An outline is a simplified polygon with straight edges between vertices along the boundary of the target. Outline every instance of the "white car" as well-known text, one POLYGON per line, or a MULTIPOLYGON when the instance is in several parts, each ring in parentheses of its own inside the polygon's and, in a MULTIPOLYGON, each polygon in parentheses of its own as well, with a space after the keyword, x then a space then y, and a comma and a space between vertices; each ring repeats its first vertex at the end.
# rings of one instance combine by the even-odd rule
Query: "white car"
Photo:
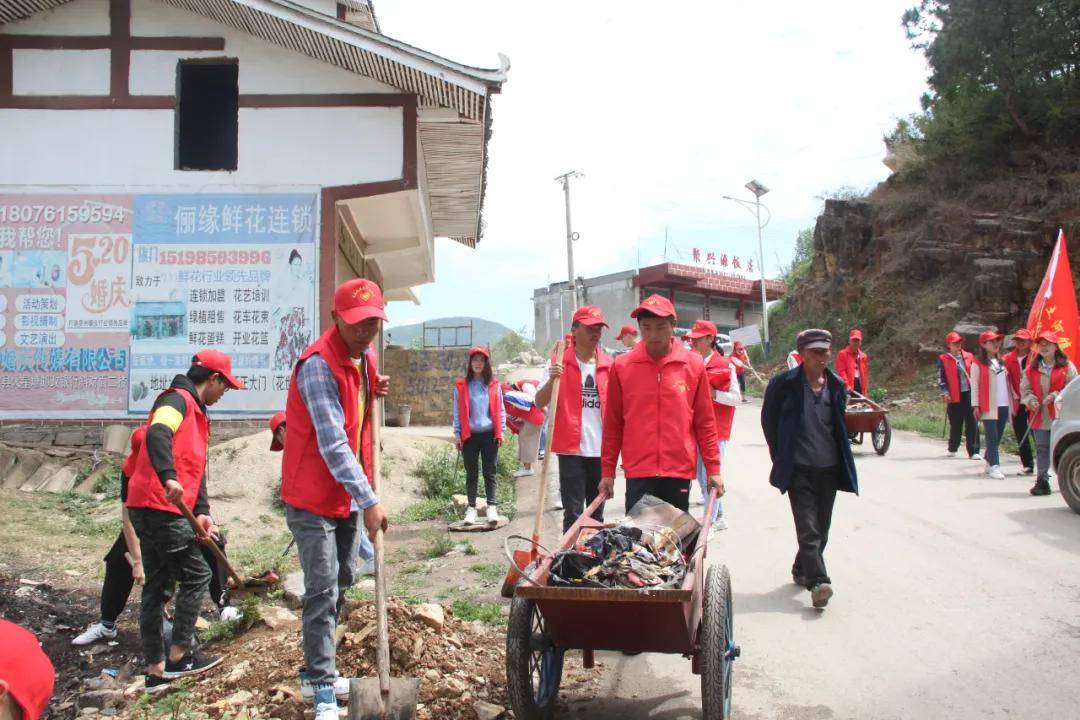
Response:
POLYGON ((1057 476, 1062 495, 1069 507, 1080 515, 1080 383, 1073 380, 1060 394, 1055 401, 1056 417, 1051 426, 1050 446, 1053 470, 1057 476))

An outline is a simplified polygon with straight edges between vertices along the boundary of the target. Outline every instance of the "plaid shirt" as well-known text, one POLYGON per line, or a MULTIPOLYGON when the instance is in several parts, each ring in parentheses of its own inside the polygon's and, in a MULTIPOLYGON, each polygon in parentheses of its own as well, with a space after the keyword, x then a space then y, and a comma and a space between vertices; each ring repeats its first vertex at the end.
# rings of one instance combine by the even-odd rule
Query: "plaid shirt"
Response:
MULTIPOLYGON (((378 503, 378 499, 372 490, 367 477, 357 458, 349 445, 345 430, 345 419, 337 383, 330 369, 321 356, 314 354, 302 363, 297 373, 297 384, 302 399, 308 411, 315 429, 319 451, 334 478, 347 490, 352 499, 352 510, 365 509, 378 503)), ((361 373, 362 381, 366 383, 366 377, 361 373)))

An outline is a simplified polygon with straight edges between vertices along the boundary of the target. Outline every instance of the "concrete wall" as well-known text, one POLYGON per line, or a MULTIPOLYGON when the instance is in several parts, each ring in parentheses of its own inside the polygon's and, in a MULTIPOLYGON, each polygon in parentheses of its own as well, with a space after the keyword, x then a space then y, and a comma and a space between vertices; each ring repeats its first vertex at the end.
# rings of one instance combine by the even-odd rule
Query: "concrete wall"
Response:
MULTIPOLYGON (((391 180, 401 177, 403 144, 403 112, 401 108, 241 108, 239 112, 239 164, 235 173, 175 170, 175 113, 171 110, 0 110, 0 182, 6 185, 202 186, 208 185, 316 184, 326 186, 391 180)), ((129 79, 133 95, 172 95, 176 88, 177 62, 181 59, 222 56, 238 60, 240 94, 317 93, 398 93, 394 88, 298 54, 160 2, 133 2, 131 28, 134 36, 205 36, 225 38, 225 51, 133 51, 129 79)), ((14 92, 27 95, 108 95, 109 51, 64 51, 14 50, 13 55, 14 92)), ((109 34, 108 0, 76 0, 57 9, 1 28, 4 34, 109 34)))
POLYGON ((411 424, 447 426, 452 423, 454 382, 463 375, 468 362, 468 349, 414 350, 390 345, 384 351, 381 372, 391 376, 391 394, 389 401, 392 405, 408 404, 411 408, 411 424))
MULTIPOLYGON (((616 348, 615 337, 621 325, 631 322, 630 313, 638 304, 638 292, 633 285, 634 271, 628 271, 585 280, 584 290, 579 303, 595 305, 601 309, 610 328, 603 335, 602 342, 605 347, 616 348)), ((572 309, 567 283, 558 283, 534 291, 534 329, 537 345, 544 353, 569 331, 572 309)))

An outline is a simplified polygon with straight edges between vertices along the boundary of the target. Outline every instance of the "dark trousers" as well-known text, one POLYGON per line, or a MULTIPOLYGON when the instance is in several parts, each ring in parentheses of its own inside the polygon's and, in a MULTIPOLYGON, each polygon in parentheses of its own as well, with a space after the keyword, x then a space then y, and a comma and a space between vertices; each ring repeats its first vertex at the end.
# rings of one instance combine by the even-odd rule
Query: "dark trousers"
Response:
POLYGON ((745 396, 746 390, 746 383, 745 379, 744 374, 738 374, 737 379, 740 390, 741 395, 745 396))
POLYGON ((948 452, 956 452, 959 448, 962 432, 969 457, 979 452, 980 448, 980 440, 978 426, 973 413, 971 403, 971 396, 970 391, 960 392, 960 402, 947 404, 947 414, 950 428, 948 444, 948 452))
POLYGON ((1033 433, 1028 432, 1028 421, 1029 415, 1026 408, 1020 407, 1012 419, 1012 425, 1015 436, 1019 444, 1019 453, 1024 469, 1029 471, 1034 469, 1033 448, 1032 450, 1033 437, 1033 433))
POLYGON ((194 628, 204 593, 207 591, 212 574, 199 548, 194 532, 184 517, 163 511, 144 508, 129 508, 129 516, 140 541, 144 570, 146 578, 142 593, 140 613, 140 631, 146 664, 155 664, 163 661, 162 614, 166 588, 173 580, 178 584, 174 602, 173 645, 191 647, 194 637, 194 628))
MULTIPOLYGON (((123 555, 129 551, 123 533, 121 533, 105 557, 105 575, 102 587, 100 603, 100 619, 108 623, 115 623, 126 606, 134 583, 131 566, 123 555)), ((200 544, 199 548, 211 572, 209 588, 212 599, 219 608, 228 604, 228 590, 225 570, 206 546, 200 544)), ((165 604, 171 599, 173 587, 171 582, 165 590, 165 604)), ((217 542, 220 549, 225 550, 225 539, 222 535, 217 542)))
POLYGON ((643 497, 648 494, 666 502, 685 512, 689 509, 690 486, 692 481, 688 479, 676 478, 652 477, 648 478, 626 478, 625 512, 628 514, 636 503, 643 497))
MULTIPOLYGON (((587 457, 572 455, 558 455, 560 493, 563 506, 563 529, 564 533, 576 522, 586 507, 594 501, 598 494, 598 489, 601 476, 601 465, 599 457, 587 457)), ((603 522, 604 503, 601 504, 592 516, 596 520, 603 522)))
POLYGON ((462 446, 462 456, 466 474, 466 487, 469 506, 475 508, 480 468, 482 462, 487 504, 492 505, 496 504, 496 467, 498 448, 493 431, 472 433, 462 446))
POLYGON ((858 393, 865 396, 866 392, 863 385, 863 381, 861 376, 853 378, 853 389, 858 393))
POLYGON ((792 576, 804 578, 806 588, 811 589, 819 583, 830 583, 823 557, 829 534, 839 475, 839 468, 814 468, 796 465, 792 477, 791 484, 787 491, 797 534, 798 549, 792 568, 792 576))

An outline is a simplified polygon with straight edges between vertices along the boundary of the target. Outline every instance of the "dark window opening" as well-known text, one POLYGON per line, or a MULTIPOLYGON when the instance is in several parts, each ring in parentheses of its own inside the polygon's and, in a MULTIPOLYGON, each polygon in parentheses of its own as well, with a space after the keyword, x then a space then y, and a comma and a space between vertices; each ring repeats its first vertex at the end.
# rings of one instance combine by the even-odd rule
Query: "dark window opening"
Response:
POLYGON ((178 71, 177 148, 176 157, 178 170, 236 170, 238 163, 238 66, 236 62, 212 62, 180 62, 178 71))

